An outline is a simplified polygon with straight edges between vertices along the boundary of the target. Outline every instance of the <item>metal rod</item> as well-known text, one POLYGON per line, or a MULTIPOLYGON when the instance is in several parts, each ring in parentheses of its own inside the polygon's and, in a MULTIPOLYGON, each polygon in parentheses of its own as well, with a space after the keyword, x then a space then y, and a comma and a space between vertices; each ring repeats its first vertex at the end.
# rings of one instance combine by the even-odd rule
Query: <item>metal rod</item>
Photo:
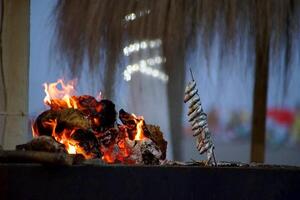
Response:
POLYGON ((194 78, 193 73, 191 68, 189 68, 191 76, 193 81, 195 81, 194 78))

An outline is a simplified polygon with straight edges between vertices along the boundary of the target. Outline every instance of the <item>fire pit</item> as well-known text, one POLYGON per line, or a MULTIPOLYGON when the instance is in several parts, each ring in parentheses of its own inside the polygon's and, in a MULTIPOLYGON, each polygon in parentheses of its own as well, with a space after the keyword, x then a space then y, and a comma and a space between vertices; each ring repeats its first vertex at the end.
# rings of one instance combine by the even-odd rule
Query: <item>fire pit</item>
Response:
POLYGON ((118 121, 114 103, 109 100, 86 95, 76 96, 73 82, 66 84, 61 80, 57 82, 44 85, 46 94, 44 101, 50 108, 43 112, 35 119, 32 128, 34 139, 25 144, 17 145, 16 151, 7 151, 0 149, 0 199, 134 199, 234 199, 290 199, 299 195, 300 169, 296 167, 273 166, 254 164, 246 164, 230 162, 217 162, 214 158, 212 142, 209 137, 209 132, 205 114, 202 109, 195 82, 190 83, 186 92, 186 101, 191 100, 189 118, 193 125, 193 129, 197 138, 197 148, 204 152, 208 151, 208 160, 186 163, 166 160, 167 144, 158 126, 147 124, 143 118, 127 112, 122 109, 118 112, 118 121))
POLYGON ((44 88, 46 95, 43 102, 51 108, 41 113, 35 120, 32 128, 34 139, 28 143, 17 146, 17 150, 67 153, 70 154, 80 154, 86 159, 101 159, 106 163, 141 164, 157 164, 166 158, 167 142, 164 140, 163 135, 158 126, 147 125, 143 117, 128 113, 122 109, 118 112, 119 120, 117 123, 117 113, 115 109, 115 104, 110 100, 99 98, 97 99, 88 95, 75 96, 75 89, 74 80, 64 84, 63 80, 58 80, 57 82, 49 84, 44 83, 44 88))

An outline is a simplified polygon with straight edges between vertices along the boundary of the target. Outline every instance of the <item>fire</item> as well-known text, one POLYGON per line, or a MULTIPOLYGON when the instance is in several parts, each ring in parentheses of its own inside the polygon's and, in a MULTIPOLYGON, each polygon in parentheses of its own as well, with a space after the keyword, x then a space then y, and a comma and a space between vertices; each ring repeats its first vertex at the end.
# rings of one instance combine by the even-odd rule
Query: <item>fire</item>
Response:
POLYGON ((75 86, 75 82, 77 81, 69 81, 66 85, 61 78, 57 82, 51 83, 49 85, 46 83, 43 84, 46 95, 44 99, 44 103, 47 105, 52 105, 54 104, 61 107, 65 107, 77 109, 78 108, 77 103, 74 97, 72 96, 76 94, 75 86), (57 88, 61 85, 61 89, 57 88))
POLYGON ((133 119, 135 123, 135 126, 136 132, 133 140, 130 140, 126 131, 126 128, 125 130, 121 130, 124 134, 124 135, 116 144, 102 150, 103 154, 102 159, 107 163, 114 163, 116 160, 119 161, 133 164, 135 162, 129 159, 128 159, 132 153, 131 150, 132 146, 134 146, 134 141, 139 141, 145 139, 146 137, 144 134, 143 126, 145 125, 144 118, 141 116, 137 117, 136 115, 132 113, 133 119), (117 147, 118 151, 114 151, 117 147))
POLYGON ((144 120, 142 116, 138 117, 135 116, 137 115, 131 114, 135 117, 134 118, 136 125, 137 132, 134 138, 134 140, 138 141, 143 139, 145 138, 143 128, 144 124, 144 120))
POLYGON ((102 155, 102 160, 103 160, 107 163, 114 163, 115 159, 115 158, 112 157, 110 153, 104 153, 103 157, 102 155))
POLYGON ((126 160, 131 154, 130 148, 128 145, 128 138, 124 138, 120 140, 119 141, 116 145, 114 145, 103 151, 103 155, 102 158, 105 162, 109 163, 113 163, 117 160, 122 162, 127 161, 127 163, 131 161, 127 160, 126 160), (114 150, 117 146, 118 150, 119 151, 114 151, 114 150))
POLYGON ((31 127, 33 139, 34 138, 39 136, 38 132, 35 127, 33 122, 31 122, 31 127))
MULTIPOLYGON (((72 140, 70 140, 68 136, 66 135, 68 135, 67 130, 65 130, 60 134, 62 135, 59 135, 54 132, 52 136, 56 139, 55 140, 59 142, 60 143, 65 145, 65 148, 69 154, 76 154, 77 152, 76 144, 72 144, 72 140)), ((75 130, 72 130, 70 136, 74 131, 75 130)))
POLYGON ((137 134, 136 134, 134 139, 137 140, 142 140, 144 137, 143 131, 142 127, 144 123, 142 122, 144 122, 142 119, 141 121, 137 123, 137 134))
MULTIPOLYGON (((76 81, 74 80, 69 81, 68 83, 64 83, 63 79, 58 79, 56 82, 48 84, 46 83, 43 84, 45 93, 46 95, 43 102, 51 107, 69 108, 78 109, 76 98, 74 95, 76 94, 75 85, 76 81)), ((74 145, 75 142, 70 139, 70 137, 75 131, 75 129, 71 130, 64 129, 62 133, 56 133, 57 120, 53 120, 49 120, 48 122, 45 122, 45 124, 52 127, 52 137, 54 137, 56 141, 60 143, 65 145, 65 148, 69 154, 75 154, 78 152, 83 152, 75 143, 74 145)))
MULTIPOLYGON (((65 145, 65 148, 69 154, 76 154, 76 149, 75 145, 71 144, 71 141, 68 139, 67 134, 67 130, 64 130, 62 133, 58 134, 56 133, 57 121, 55 118, 54 120, 50 120, 47 122, 45 122, 46 125, 50 127, 51 127, 52 131, 52 137, 54 137, 56 141, 58 141, 60 143, 65 145)), ((75 130, 71 131, 70 136, 74 132, 74 131, 75 130)))
POLYGON ((68 153, 71 154, 76 154, 77 152, 76 151, 76 147, 72 145, 69 145, 67 149, 68 153))
MULTIPOLYGON (((101 118, 102 115, 108 104, 102 103, 108 100, 102 100, 102 96, 100 92, 97 98, 87 95, 79 96, 75 96, 76 93, 75 86, 76 81, 70 81, 66 83, 61 79, 60 79, 53 83, 44 83, 44 90, 46 95, 43 102, 50 107, 49 112, 59 113, 65 111, 65 109, 71 109, 70 113, 72 113, 66 117, 77 120, 78 123, 71 126, 62 126, 61 120, 58 116, 48 118, 44 121, 40 122, 42 127, 41 134, 39 128, 35 125, 32 126, 32 132, 35 137, 41 135, 45 130, 50 137, 50 135, 58 142, 64 145, 66 150, 70 154, 82 154, 87 159, 95 158, 95 154, 91 151, 85 149, 91 147, 82 145, 82 140, 77 138, 88 138, 91 133, 97 142, 98 138, 111 128, 118 131, 116 138, 113 138, 114 142, 104 145, 97 146, 98 151, 100 152, 103 160, 108 163, 122 162, 129 163, 133 162, 130 158, 132 153, 132 149, 136 141, 140 141, 146 138, 144 133, 145 123, 143 117, 132 114, 128 114, 133 126, 117 125, 119 128, 109 127, 106 129, 102 129, 104 123, 108 123, 104 120, 110 119, 110 115, 106 116, 106 118, 101 118)), ((92 143, 92 149, 94 143, 92 143)))

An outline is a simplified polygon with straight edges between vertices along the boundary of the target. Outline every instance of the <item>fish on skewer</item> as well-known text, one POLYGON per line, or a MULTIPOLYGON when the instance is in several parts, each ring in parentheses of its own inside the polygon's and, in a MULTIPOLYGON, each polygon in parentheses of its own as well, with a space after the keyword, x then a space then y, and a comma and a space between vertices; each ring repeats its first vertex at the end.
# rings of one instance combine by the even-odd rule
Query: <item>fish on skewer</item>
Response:
POLYGON ((198 89, 195 87, 197 86, 192 73, 191 68, 190 70, 192 78, 192 81, 189 82, 185 89, 184 103, 189 103, 189 113, 188 111, 189 122, 191 123, 194 137, 197 137, 197 148, 200 154, 206 153, 207 157, 207 164, 211 164, 217 166, 217 161, 216 163, 214 152, 214 148, 215 148, 211 138, 211 133, 209 130, 207 120, 207 115, 203 110, 201 103, 200 97, 198 93, 198 89))

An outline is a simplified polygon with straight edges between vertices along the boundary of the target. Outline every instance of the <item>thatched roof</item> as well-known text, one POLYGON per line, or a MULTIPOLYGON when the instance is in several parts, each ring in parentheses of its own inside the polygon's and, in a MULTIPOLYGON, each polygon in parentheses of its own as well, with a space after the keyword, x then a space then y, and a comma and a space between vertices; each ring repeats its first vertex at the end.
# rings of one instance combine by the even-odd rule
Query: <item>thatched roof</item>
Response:
POLYGON ((98 66, 99 62, 106 62, 107 72, 114 72, 121 54, 124 43, 129 40, 136 40, 144 38, 162 38, 164 50, 164 54, 168 57, 169 52, 173 50, 174 43, 181 43, 180 46, 185 50, 194 48, 196 43, 194 41, 197 35, 201 35, 203 39, 203 44, 208 52, 213 38, 217 32, 221 41, 221 56, 226 56, 227 53, 231 53, 240 48, 240 45, 248 45, 248 48, 253 49, 253 43, 244 43, 241 41, 250 40, 254 40, 255 33, 259 33, 261 28, 261 18, 266 18, 268 22, 268 31, 271 36, 271 40, 270 44, 273 54, 284 53, 286 65, 288 66, 292 57, 291 51, 300 42, 292 41, 299 38, 293 36, 299 33, 300 17, 299 15, 300 1, 296 0, 268 0, 264 1, 256 0, 175 0, 143 0, 139 1, 135 0, 127 0, 123 1, 111 0, 60 0, 55 8, 56 24, 57 48, 62 58, 67 61, 72 72, 77 75, 81 73, 83 60, 87 59, 89 67, 92 71, 98 66), (131 23, 126 23, 125 16, 131 13, 137 15, 146 10, 151 11, 142 17, 138 17, 131 23), (101 51, 103 51, 106 58, 101 58, 101 51))

